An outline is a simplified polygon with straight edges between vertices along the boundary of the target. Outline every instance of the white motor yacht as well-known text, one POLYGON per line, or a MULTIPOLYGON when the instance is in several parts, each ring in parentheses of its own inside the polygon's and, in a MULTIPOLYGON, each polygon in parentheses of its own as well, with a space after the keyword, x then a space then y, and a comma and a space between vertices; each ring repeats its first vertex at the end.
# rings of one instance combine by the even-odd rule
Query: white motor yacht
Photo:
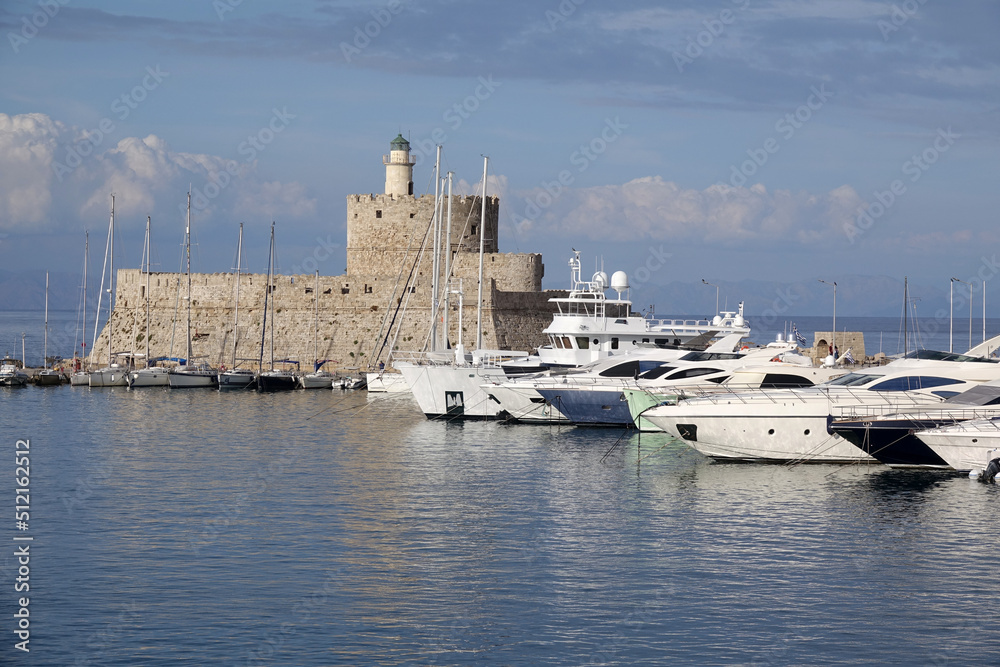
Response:
MULTIPOLYGON (((665 368, 672 368, 688 355, 701 353, 682 350, 640 347, 628 354, 611 356, 574 368, 555 368, 527 376, 510 378, 484 385, 487 394, 498 403, 501 410, 510 419, 523 422, 564 422, 602 424, 627 424, 630 420, 627 403, 623 403, 622 393, 626 388, 635 386, 636 379, 665 368), (588 414, 584 403, 590 403, 596 407, 588 414)), ((735 334, 718 345, 727 349, 730 357, 739 357, 731 349, 739 342, 740 334, 735 334)))
POLYGON ((994 459, 1000 456, 1000 416, 964 421, 931 429, 916 432, 916 437, 932 450, 952 468, 958 471, 982 470, 994 459))
POLYGON ((678 400, 675 404, 658 406, 643 413, 653 424, 684 441, 699 452, 715 459, 786 462, 837 462, 878 461, 830 429, 834 409, 839 406, 866 406, 871 411, 899 412, 937 403, 980 383, 1000 378, 1000 363, 985 358, 923 350, 917 350, 884 366, 853 372, 814 387, 791 389, 765 389, 731 392, 726 391, 678 400))
POLYGON ((20 370, 15 363, 3 363, 0 367, 0 386, 23 386, 27 384, 28 379, 28 375, 20 370))

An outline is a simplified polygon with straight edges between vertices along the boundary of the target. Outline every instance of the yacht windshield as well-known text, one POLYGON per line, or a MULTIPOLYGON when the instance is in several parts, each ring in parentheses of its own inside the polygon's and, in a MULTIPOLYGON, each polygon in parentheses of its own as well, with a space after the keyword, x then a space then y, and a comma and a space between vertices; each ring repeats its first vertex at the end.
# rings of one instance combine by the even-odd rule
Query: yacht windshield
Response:
POLYGON ((828 386, 849 386, 853 387, 865 385, 884 376, 880 375, 859 373, 849 373, 849 374, 836 378, 825 383, 828 386))
POLYGON ((935 376, 902 376, 889 379, 869 387, 870 391, 910 391, 935 387, 944 386, 963 383, 963 381, 952 378, 939 377, 935 376))
POLYGON ((655 360, 634 360, 621 363, 601 371, 599 375, 603 377, 637 377, 642 373, 655 369, 663 362, 655 360))
POLYGON ((930 360, 955 361, 964 362, 993 363, 1000 363, 1000 360, 990 359, 982 357, 976 357, 962 354, 923 349, 919 349, 908 353, 904 357, 909 359, 930 360))
POLYGON ((697 351, 693 351, 683 355, 680 359, 680 361, 712 361, 734 359, 740 359, 743 355, 735 353, 703 352, 697 351))
POLYGON ((640 375, 640 379, 656 379, 675 369, 675 366, 666 365, 660 366, 644 373, 640 375))
POLYGON ((1000 404, 1000 386, 990 383, 986 383, 981 385, 977 385, 967 390, 948 399, 946 402, 951 404, 974 405, 984 406, 1000 404))

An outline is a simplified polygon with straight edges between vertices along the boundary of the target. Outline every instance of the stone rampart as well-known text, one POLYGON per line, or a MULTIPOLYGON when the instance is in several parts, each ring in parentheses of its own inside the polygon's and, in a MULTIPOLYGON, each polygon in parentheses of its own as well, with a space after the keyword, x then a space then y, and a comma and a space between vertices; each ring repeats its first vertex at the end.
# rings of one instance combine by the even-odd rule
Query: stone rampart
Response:
MULTIPOLYGON (((430 278, 419 277, 407 291, 392 278, 381 276, 319 276, 318 335, 316 321, 316 276, 274 276, 268 299, 268 324, 263 323, 266 274, 245 274, 241 276, 238 326, 234 329, 235 304, 235 274, 191 274, 191 325, 193 357, 232 367, 234 339, 238 365, 255 368, 263 350, 264 365, 269 367, 272 327, 275 359, 296 359, 307 369, 314 358, 335 360, 331 368, 367 367, 386 335, 385 323, 398 307, 400 314, 392 332, 396 350, 419 350, 425 347, 431 320, 430 278)), ((520 271, 521 264, 532 268, 536 276, 542 271, 539 255, 498 255, 498 259, 483 266, 485 275, 483 321, 484 347, 531 350, 546 341, 541 332, 550 322, 553 309, 547 298, 565 292, 516 291, 499 289, 504 285, 518 284, 506 271, 520 271)), ((149 277, 149 344, 151 357, 187 357, 187 278, 184 274, 152 273, 149 277)), ((112 351, 144 354, 146 343, 146 275, 137 269, 120 269, 118 273, 117 299, 112 331, 112 351)), ((467 348, 475 344, 476 304, 476 280, 464 280, 462 339, 467 348)), ((107 363, 109 327, 105 327, 94 348, 96 363, 107 363)), ((458 299, 452 300, 449 318, 450 339, 456 344, 459 337, 458 299)))

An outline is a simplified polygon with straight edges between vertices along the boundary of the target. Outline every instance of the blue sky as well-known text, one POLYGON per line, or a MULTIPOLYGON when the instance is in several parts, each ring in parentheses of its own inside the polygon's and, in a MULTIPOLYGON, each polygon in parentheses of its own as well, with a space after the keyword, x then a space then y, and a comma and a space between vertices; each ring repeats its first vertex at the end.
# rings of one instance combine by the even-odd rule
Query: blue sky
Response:
MULTIPOLYGON (((121 264, 139 266, 145 216, 152 216, 154 259, 162 270, 178 270, 186 189, 207 194, 194 209, 195 269, 227 272, 234 262, 238 224, 245 221, 247 266, 264 271, 268 225, 275 219, 280 267, 286 273, 337 246, 318 269, 327 276, 344 272, 346 195, 381 191, 385 179, 381 158, 398 131, 430 156, 436 140, 465 192, 478 187, 484 155, 490 155, 491 193, 501 194, 501 250, 545 253, 547 287, 564 287, 571 246, 584 252, 584 265, 626 270, 640 289, 679 282, 808 279, 846 280, 851 276, 909 277, 948 290, 950 277, 988 281, 997 272, 1000 66, 1000 3, 986 1, 760 0, 598 2, 591 0, 479 3, 454 1, 122 2, 13 0, 0 7, 0 244, 8 267, 77 271, 85 229, 91 230, 92 262, 103 254, 111 192, 116 192, 121 264)), ((414 177, 417 193, 432 191, 431 159, 421 160, 414 177)))

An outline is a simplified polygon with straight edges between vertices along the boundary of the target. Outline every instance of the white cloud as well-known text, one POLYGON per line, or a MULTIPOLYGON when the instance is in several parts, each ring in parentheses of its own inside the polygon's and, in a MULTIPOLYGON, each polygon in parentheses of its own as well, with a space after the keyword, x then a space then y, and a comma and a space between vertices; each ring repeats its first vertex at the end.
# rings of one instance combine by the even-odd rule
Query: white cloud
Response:
POLYGON ((656 176, 635 179, 624 184, 564 190, 555 198, 540 188, 521 194, 530 203, 520 209, 537 215, 517 220, 520 231, 554 232, 585 236, 595 240, 615 241, 630 240, 691 240, 730 246, 734 245, 778 242, 805 245, 843 238, 843 224, 852 220, 862 201, 852 187, 845 185, 828 192, 819 194, 781 190, 770 192, 761 184, 738 188, 719 183, 703 190, 687 189, 656 176))
POLYGON ((156 210, 171 214, 185 204, 189 185, 193 185, 196 193, 204 193, 198 213, 203 222, 227 221, 240 214, 255 213, 294 219, 316 214, 316 200, 308 197, 303 184, 262 180, 256 173, 256 163, 238 163, 218 156, 176 152, 159 136, 125 137, 113 145, 107 145, 105 136, 67 126, 40 113, 14 116, 0 115, 0 228, 11 232, 36 233, 44 231, 71 230, 90 225, 108 213, 111 192, 116 194, 116 215, 120 215, 124 225, 141 225, 147 215, 156 215, 156 210))
POLYGON ((42 114, 35 113, 15 116, 0 114, 0 216, 0 229, 13 230, 24 228, 39 232, 49 225, 48 215, 52 202, 51 184, 53 176, 51 165, 58 146, 59 136, 65 131, 65 127, 42 114))
POLYGON ((310 216, 316 214, 316 198, 306 198, 305 187, 298 183, 281 183, 276 181, 262 183, 253 190, 246 190, 239 195, 233 212, 266 217, 277 220, 310 216))

